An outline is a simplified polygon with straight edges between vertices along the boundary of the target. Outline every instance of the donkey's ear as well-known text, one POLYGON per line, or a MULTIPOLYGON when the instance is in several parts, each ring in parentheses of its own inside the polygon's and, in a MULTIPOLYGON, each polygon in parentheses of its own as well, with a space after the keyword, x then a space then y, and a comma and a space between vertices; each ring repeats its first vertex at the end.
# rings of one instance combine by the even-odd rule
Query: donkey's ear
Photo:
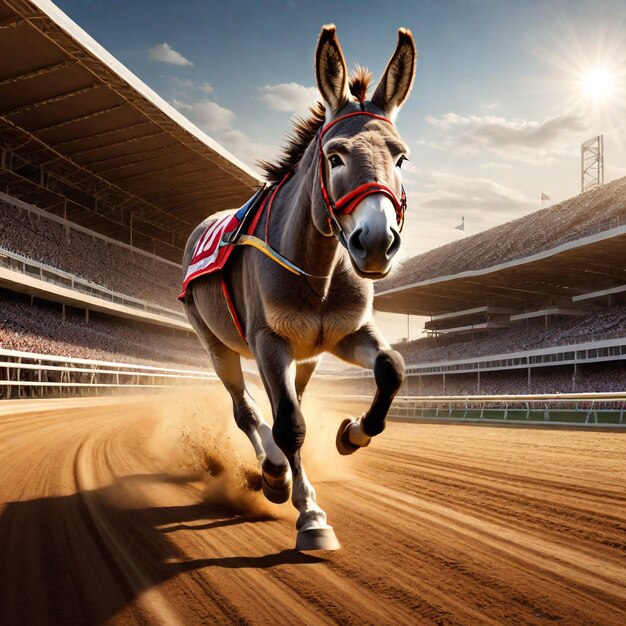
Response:
POLYGON ((389 62, 372 98, 372 103, 384 111, 394 121, 398 111, 410 93, 414 79, 417 57, 417 52, 411 32, 405 28, 400 28, 398 32, 398 41, 396 49, 389 62))
POLYGON ((317 85, 327 108, 327 114, 334 115, 344 106, 349 99, 347 70, 345 60, 340 46, 336 36, 336 25, 330 24, 323 27, 320 34, 315 55, 315 65, 317 85))

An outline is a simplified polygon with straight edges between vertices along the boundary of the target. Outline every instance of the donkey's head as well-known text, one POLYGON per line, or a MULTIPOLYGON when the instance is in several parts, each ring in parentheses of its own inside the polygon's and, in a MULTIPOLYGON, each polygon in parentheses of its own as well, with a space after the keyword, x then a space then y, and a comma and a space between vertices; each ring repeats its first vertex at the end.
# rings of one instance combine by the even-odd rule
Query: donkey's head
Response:
POLYGON ((318 136, 320 189, 321 201, 313 202, 313 220, 319 231, 326 235, 335 234, 347 248, 354 268, 360 276, 373 279, 381 278, 390 271, 393 258, 400 246, 400 232, 406 204, 402 182, 401 166, 408 153, 408 148, 402 141, 393 123, 399 110, 409 95, 413 82, 417 55, 411 32, 400 28, 397 46, 371 99, 365 100, 370 74, 361 70, 349 81, 345 60, 332 24, 322 28, 315 55, 315 66, 317 83, 325 108, 325 123, 318 136))

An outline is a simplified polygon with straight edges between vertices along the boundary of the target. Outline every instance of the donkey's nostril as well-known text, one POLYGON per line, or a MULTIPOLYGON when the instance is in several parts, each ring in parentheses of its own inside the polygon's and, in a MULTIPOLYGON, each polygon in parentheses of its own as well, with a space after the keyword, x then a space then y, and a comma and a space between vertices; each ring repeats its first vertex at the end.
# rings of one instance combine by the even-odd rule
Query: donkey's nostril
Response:
POLYGON ((392 240, 386 252, 386 257, 389 261, 397 252, 399 248, 401 243, 401 239, 400 234, 396 231, 392 229, 392 240))
POLYGON ((364 238, 364 232, 362 226, 354 230, 351 234, 348 240, 348 247, 351 254, 361 259, 365 258, 366 254, 366 250, 363 242, 362 237, 364 238))

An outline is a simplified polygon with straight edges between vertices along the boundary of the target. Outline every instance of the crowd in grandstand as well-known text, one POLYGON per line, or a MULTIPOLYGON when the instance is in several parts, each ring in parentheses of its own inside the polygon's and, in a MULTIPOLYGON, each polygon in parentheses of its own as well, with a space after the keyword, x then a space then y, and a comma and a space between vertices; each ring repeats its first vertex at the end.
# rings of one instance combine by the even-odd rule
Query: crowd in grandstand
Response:
POLYGON ((555 338, 557 345, 567 343, 569 339, 583 336, 604 334, 613 332, 622 333, 626 333, 626 304, 619 306, 615 306, 599 312, 582 320, 577 323, 572 323, 562 330, 558 332, 555 338))
POLYGON ((546 328, 544 318, 515 323, 509 328, 500 331, 494 330, 485 335, 477 334, 473 337, 465 335, 456 338, 452 336, 427 337, 394 346, 403 354, 406 363, 419 363, 463 359, 487 355, 501 354, 578 343, 582 341, 622 336, 626 336, 626 304, 619 304, 584 317, 568 318, 550 318, 546 328))
MULTIPOLYGON (((396 344, 394 348, 401 352, 407 365, 415 365, 459 360, 498 355, 626 336, 626 303, 619 303, 583 317, 549 317, 547 326, 544 318, 518 322, 506 329, 455 336, 429 336, 414 341, 396 344)), ((573 366, 555 366, 532 367, 529 378, 527 368, 501 370, 478 373, 464 373, 428 374, 409 376, 400 393, 412 395, 494 395, 623 391, 626 387, 626 360, 617 360, 604 363, 584 364, 574 372, 573 366)), ((372 377, 339 378, 335 382, 325 381, 333 393, 372 394, 376 388, 372 377)), ((354 376, 357 370, 349 367, 348 372, 354 376)))
MULTIPOLYGON (((0 348, 80 358, 204 367, 208 365, 208 357, 194 336, 166 329, 93 314, 87 324, 83 312, 69 310, 64 319, 59 305, 39 303, 33 306, 22 296, 0 291, 0 348)), ((180 283, 180 268, 30 212, 0 200, 0 252, 5 249, 121 293, 174 309, 178 307, 175 299, 180 283)), ((540 250, 565 232, 578 237, 626 220, 626 177, 556 206, 427 253, 409 261, 402 279, 404 283, 432 276, 488 266, 540 250), (590 204, 603 210, 587 211, 590 204)), ((470 335, 431 336, 395 346, 403 355, 407 364, 460 360, 626 336, 626 303, 621 303, 578 317, 536 318, 515 323, 508 328, 470 335)), ((407 392, 419 395, 463 395, 468 394, 559 393, 571 391, 609 391, 626 388, 626 368, 623 361, 608 367, 584 367, 573 378, 573 368, 555 367, 533 368, 529 385, 527 369, 482 373, 479 384, 477 374, 456 374, 436 375, 409 378, 407 392)), ((373 393, 373 378, 363 378, 341 388, 341 392, 373 393)))
POLYGON ((208 357, 195 336, 177 332, 175 337, 172 329, 151 325, 135 324, 130 321, 91 314, 90 321, 86 322, 84 312, 68 311, 64 320, 59 305, 36 303, 32 306, 21 297, 3 291, 0 295, 0 348, 20 351, 90 359, 164 365, 182 364, 202 369, 209 365, 208 357))
MULTIPOLYGON (((417 375, 408 376, 399 393, 400 395, 421 396, 437 396, 554 394, 592 392, 613 392, 626 390, 626 362, 618 360, 598 363, 589 363, 578 367, 576 374, 572 366, 548 366, 531 368, 530 379, 526 368, 481 372, 479 381, 477 373, 446 374, 444 378, 442 374, 417 375)), ((322 379, 315 382, 318 390, 340 395, 373 395, 375 391, 375 382, 373 377, 322 379)))
POLYGON ((553 206, 432 250, 406 261, 402 267, 402 271, 377 284, 377 290, 384 290, 435 277, 488 267, 534 254, 568 240, 576 239, 626 223, 626 177, 608 183, 553 206))
POLYGON ((60 223, 0 201, 0 247, 110 289, 125 294, 175 310, 179 307, 176 298, 181 281, 181 269, 146 255, 112 243, 72 228, 67 229, 60 223))
POLYGON ((479 385, 477 374, 468 374, 446 375, 445 386, 442 376, 422 376, 420 381, 415 376, 411 383, 410 392, 416 395, 469 395, 554 394, 576 392, 600 392, 623 391, 626 387, 626 366, 621 362, 608 364, 587 365, 574 375, 573 367, 559 366, 532 368, 529 382, 527 369, 481 373, 479 385))

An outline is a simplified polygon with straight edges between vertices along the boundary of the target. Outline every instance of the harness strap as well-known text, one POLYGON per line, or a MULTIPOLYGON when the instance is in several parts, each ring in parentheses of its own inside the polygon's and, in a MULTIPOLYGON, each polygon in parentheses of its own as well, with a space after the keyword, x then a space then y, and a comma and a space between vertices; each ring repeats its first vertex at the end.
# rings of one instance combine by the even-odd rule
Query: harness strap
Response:
POLYGON ((346 237, 336 215, 343 215, 351 213, 362 200, 369 195, 382 194, 389 198, 394 206, 398 225, 402 231, 407 203, 405 191, 402 185, 400 200, 390 187, 378 182, 366 183, 358 187, 333 203, 327 188, 322 141, 324 134, 339 122, 349 118, 364 115, 393 125, 392 121, 385 117, 368 111, 364 111, 362 106, 362 111, 356 111, 339 117, 329 123, 319 131, 318 139, 319 145, 319 166, 320 188, 330 230, 337 237, 341 244, 347 247, 346 237))
POLYGON ((241 337, 246 344, 248 343, 242 326, 239 319, 236 309, 232 300, 227 286, 224 278, 222 272, 218 272, 221 286, 222 290, 231 318, 241 337))
MULTIPOLYGON (((259 213, 260 212, 256 209, 265 202, 268 194, 268 186, 264 182, 260 188, 248 202, 244 213, 239 223, 228 239, 228 243, 235 243, 242 232, 247 232, 250 227, 249 223, 254 222, 253 227, 257 225, 254 221, 259 213)), ((239 215, 242 210, 240 208, 236 215, 239 215)))
MULTIPOLYGON (((220 241, 220 246, 230 245, 235 246, 250 246, 255 248, 287 270, 297 275, 312 276, 284 257, 270 246, 267 240, 269 231, 269 220, 273 201, 281 185, 289 178, 291 174, 287 174, 280 183, 266 193, 255 215, 247 229, 247 233, 254 233, 267 205, 266 237, 265 241, 251 234, 241 234, 242 228, 235 229, 235 236, 229 235, 220 241)), ((240 335, 247 345, 247 340, 235 306, 222 273, 218 271, 222 290, 230 316, 240 335)), ((265 187, 257 194, 265 191, 265 187)))
POLYGON ((291 177, 293 171, 289 171, 283 178, 274 189, 269 201, 268 208, 266 223, 265 234, 265 241, 269 247, 269 227, 271 214, 271 210, 273 203, 274 199, 282 185, 291 177))
POLYGON ((312 276, 294 264, 275 250, 265 241, 253 235, 241 235, 236 245, 247 245, 255 248, 284 268, 294 274, 299 275, 312 276))
POLYGON ((320 140, 324 134, 340 121, 357 116, 364 115, 383 121, 387 122, 393 126, 393 122, 387 118, 383 116, 370 112, 361 110, 346 114, 335 119, 330 122, 325 126, 321 129, 320 136, 320 140))
MULTIPOLYGON (((247 340, 235 306, 224 278, 223 273, 218 271, 222 292, 231 318, 240 336, 247 345, 247 340)), ((254 232, 267 203, 268 197, 267 189, 265 186, 256 194, 259 199, 263 193, 264 195, 262 201, 248 228, 248 232, 254 232)), ((246 220, 245 215, 240 225, 233 234, 220 241, 220 246, 231 245, 235 246, 243 244, 242 240, 249 236, 241 234, 241 227, 246 220)), ((253 208, 254 204, 250 207, 253 208)))
POLYGON ((344 215, 350 214, 364 198, 373 193, 382 194, 389 198, 393 203, 397 213, 400 209, 400 203, 392 190, 387 186, 383 184, 375 182, 371 182, 362 185, 340 198, 335 204, 335 212, 344 215))
MULTIPOLYGON (((406 207, 406 196, 403 186, 400 201, 390 187, 378 182, 365 183, 333 202, 327 190, 322 141, 324 134, 340 121, 360 115, 365 115, 394 125, 389 119, 380 115, 365 111, 361 104, 361 111, 353 112, 333 120, 319 131, 319 160, 321 193, 330 228, 344 247, 348 247, 346 239, 336 214, 343 215, 351 213, 365 197, 375 194, 382 194, 389 198, 394 206, 398 224, 402 229, 406 207)), ((314 277, 297 266, 271 247, 269 240, 269 231, 271 212, 273 202, 282 185, 290 178, 293 172, 289 172, 273 189, 263 187, 255 196, 251 209, 263 197, 259 209, 247 229, 247 234, 242 234, 244 219, 236 231, 220 242, 220 246, 228 245, 253 247, 293 274, 314 277), (267 214, 265 230, 265 241, 253 234, 267 205, 267 214)), ((243 340, 247 344, 246 337, 223 275, 219 272, 221 286, 228 309, 234 324, 243 340)))
POLYGON ((311 277, 315 277, 311 274, 307 273, 277 251, 269 244, 269 228, 272 204, 280 188, 291 176, 293 172, 289 172, 279 183, 269 190, 258 212, 251 223, 248 229, 248 234, 240 234, 234 239, 231 237, 220 242, 220 245, 250 246, 255 248, 284 268, 297 275, 301 275, 311 277), (252 234, 255 230, 265 209, 267 204, 267 215, 265 231, 265 241, 252 234))

